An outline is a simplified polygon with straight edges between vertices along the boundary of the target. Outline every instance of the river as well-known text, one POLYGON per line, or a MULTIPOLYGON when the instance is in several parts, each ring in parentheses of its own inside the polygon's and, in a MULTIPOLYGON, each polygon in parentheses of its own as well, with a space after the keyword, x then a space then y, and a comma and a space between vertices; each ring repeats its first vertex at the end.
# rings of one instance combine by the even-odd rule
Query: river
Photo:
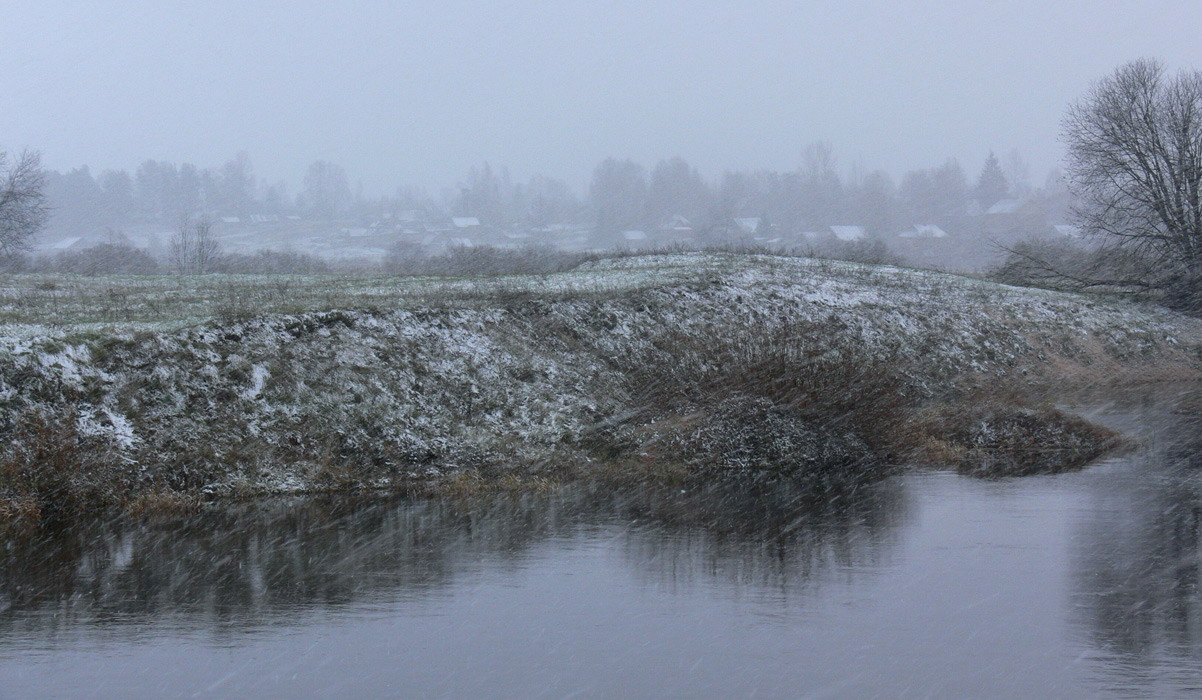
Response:
POLYGON ((1202 436, 1199 395, 1162 389, 1116 400, 1092 400, 1085 412, 1138 438, 1138 447, 1074 473, 990 481, 934 470, 911 471, 866 485, 833 489, 607 489, 575 487, 549 492, 431 500, 384 498, 285 498, 228 506, 181 520, 140 524, 92 523, 68 533, 0 544, 0 698, 312 697, 1012 697, 1185 696, 1202 694, 1202 598, 1198 587, 1202 532, 1202 436))

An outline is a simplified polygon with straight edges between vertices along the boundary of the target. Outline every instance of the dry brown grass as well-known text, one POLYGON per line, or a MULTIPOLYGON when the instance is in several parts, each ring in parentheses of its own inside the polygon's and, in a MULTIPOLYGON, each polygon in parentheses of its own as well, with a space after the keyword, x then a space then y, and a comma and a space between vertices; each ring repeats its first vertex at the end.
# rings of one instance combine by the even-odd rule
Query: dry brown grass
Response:
POLYGON ((0 459, 0 501, 5 512, 17 518, 40 522, 63 522, 78 516, 115 505, 131 486, 129 476, 122 470, 120 461, 102 444, 79 433, 74 410, 65 409, 55 414, 36 412, 19 417, 0 459))
POLYGON ((626 443, 611 477, 628 479, 641 472, 668 481, 679 478, 680 463, 691 469, 760 477, 790 475, 853 476, 876 469, 899 451, 898 439, 905 416, 916 399, 900 358, 873 356, 854 343, 834 344, 833 339, 846 338, 836 319, 819 322, 795 322, 762 328, 718 329, 702 336, 669 329, 656 338, 648 351, 634 361, 628 380, 633 412, 618 437, 626 443))
POLYGON ((198 512, 204 507, 205 502, 199 493, 187 493, 166 489, 158 489, 144 493, 133 495, 122 502, 122 509, 129 517, 140 518, 171 517, 191 514, 198 512))
POLYGON ((931 406, 913 417, 915 444, 912 454, 915 461, 929 465, 955 468, 963 473, 985 477, 1002 477, 1066 471, 1080 468, 1126 443, 1118 433, 1048 405, 1032 405, 993 397, 988 400, 965 400, 931 406))

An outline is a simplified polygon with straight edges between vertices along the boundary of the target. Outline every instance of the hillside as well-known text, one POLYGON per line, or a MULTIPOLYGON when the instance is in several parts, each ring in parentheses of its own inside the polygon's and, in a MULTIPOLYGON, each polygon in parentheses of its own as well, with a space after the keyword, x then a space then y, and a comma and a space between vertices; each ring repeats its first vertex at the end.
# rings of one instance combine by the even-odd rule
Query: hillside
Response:
MULTIPOLYGON (((0 302, 0 434, 7 449, 0 467, 0 495, 18 515, 39 488, 103 500, 108 489, 126 500, 148 492, 224 494, 412 484, 464 473, 520 479, 599 469, 606 463, 680 462, 694 468, 751 469, 799 460, 824 473, 897 452, 893 437, 948 401, 1010 392, 1030 400, 1032 389, 1202 377, 1202 322, 1150 306, 996 284, 938 273, 797 258, 689 254, 609 259, 558 275, 481 279, 252 278, 7 278, 0 302)), ((919 443, 940 432, 927 428, 919 443)))

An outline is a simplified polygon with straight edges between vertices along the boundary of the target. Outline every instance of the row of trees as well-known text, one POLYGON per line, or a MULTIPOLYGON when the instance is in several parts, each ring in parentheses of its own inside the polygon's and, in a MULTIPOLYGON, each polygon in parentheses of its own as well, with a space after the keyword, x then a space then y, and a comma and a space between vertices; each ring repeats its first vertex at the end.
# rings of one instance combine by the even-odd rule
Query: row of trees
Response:
POLYGON ((203 214, 244 217, 253 214, 281 214, 297 212, 315 217, 330 218, 346 209, 352 198, 345 172, 338 165, 323 161, 314 162, 306 172, 302 190, 295 198, 289 197, 285 183, 269 183, 257 180, 248 155, 241 153, 220 167, 203 169, 189 163, 179 164, 148 159, 132 175, 124 170, 107 170, 94 177, 87 165, 64 173, 51 172, 46 175, 46 194, 54 205, 56 224, 65 228, 81 228, 101 226, 117 227, 137 221, 176 221, 179 217, 203 214))
POLYGON ((715 181, 708 180, 694 167, 679 157, 661 161, 649 172, 634 160, 605 159, 593 172, 586 201, 581 202, 564 182, 538 176, 525 185, 514 184, 505 169, 496 170, 487 165, 471 171, 448 208, 456 215, 477 217, 485 224, 541 226, 562 222, 589 223, 602 232, 656 228, 678 214, 700 229, 727 225, 736 216, 760 217, 790 230, 855 222, 882 234, 919 221, 932 222, 987 208, 1006 197, 1030 192, 1026 163, 1014 152, 1005 166, 991 152, 977 178, 971 181, 954 159, 934 168, 908 172, 897 185, 887 173, 853 168, 841 173, 829 143, 807 147, 798 170, 783 173, 770 171, 728 172, 715 181))
POLYGON ((415 210, 422 216, 467 216, 496 227, 544 227, 564 223, 591 225, 604 232, 657 227, 678 214, 700 228, 724 225, 737 216, 761 217, 788 229, 854 222, 882 233, 920 221, 933 222, 977 208, 985 209, 1001 198, 1029 191, 1025 164, 1013 153, 1004 167, 991 152, 978 177, 971 180, 956 161, 904 174, 898 184, 885 172, 840 168, 828 144, 815 144, 804 151, 801 167, 789 172, 728 172, 713 181, 679 157, 661 161, 649 171, 632 160, 606 159, 595 168, 587 195, 581 199, 564 180, 538 175, 523 183, 514 182, 505 168, 474 167, 457 187, 436 200, 416 188, 401 188, 393 196, 371 199, 352 193, 345 170, 336 163, 318 160, 307 168, 300 192, 290 197, 286 184, 259 182, 245 153, 217 168, 203 169, 191 165, 147 160, 132 174, 116 169, 94 176, 87 167, 46 175, 46 192, 55 212, 54 228, 65 231, 87 231, 105 227, 117 229, 138 222, 173 223, 183 216, 299 215, 314 220, 373 219, 415 210))
POLYGON ((882 235, 917 222, 936 222, 977 210, 982 212, 1005 197, 1029 192, 1024 163, 1014 155, 1011 176, 1007 176, 997 158, 991 152, 979 177, 971 182, 957 161, 951 159, 940 166, 906 173, 898 185, 888 173, 852 167, 841 173, 829 144, 818 143, 806 149, 799 169, 789 172, 758 171, 725 173, 716 183, 710 183, 679 157, 658 163, 649 175, 634 161, 609 159, 595 169, 589 195, 598 229, 609 231, 657 226, 673 215, 682 215, 698 227, 720 226, 738 216, 757 216, 787 230, 824 227, 832 224, 855 223, 882 235))

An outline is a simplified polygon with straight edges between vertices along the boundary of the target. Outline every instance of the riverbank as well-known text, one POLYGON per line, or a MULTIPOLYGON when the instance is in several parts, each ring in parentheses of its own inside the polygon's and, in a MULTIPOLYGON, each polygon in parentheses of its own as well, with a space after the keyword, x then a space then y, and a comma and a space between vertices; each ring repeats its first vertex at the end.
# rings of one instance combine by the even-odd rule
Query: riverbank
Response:
MULTIPOLYGON (((1202 322, 1153 307, 991 283, 932 272, 772 256, 686 254, 599 261, 558 275, 482 279, 164 278, 12 280, 0 296, 0 434, 0 518, 53 518, 101 505, 188 501, 214 497, 361 488, 417 488, 477 482, 527 484, 597 475, 656 473, 662 478, 841 478, 921 454, 936 460, 951 456, 969 472, 1001 453, 1074 448, 1060 466, 1084 463, 1115 444, 1114 435, 1043 405, 1058 390, 1094 384, 1192 380, 1202 377, 1202 322)), ((986 470, 1020 473, 1053 465, 986 470)))

